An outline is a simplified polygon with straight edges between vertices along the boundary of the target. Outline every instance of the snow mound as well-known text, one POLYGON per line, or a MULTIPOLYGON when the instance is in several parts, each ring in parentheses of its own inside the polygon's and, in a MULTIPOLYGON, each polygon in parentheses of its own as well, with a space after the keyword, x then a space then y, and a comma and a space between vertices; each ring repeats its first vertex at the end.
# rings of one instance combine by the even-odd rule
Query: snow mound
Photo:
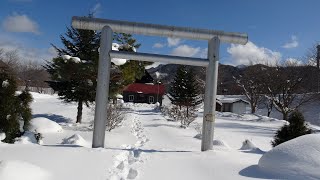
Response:
POLYGON ((72 137, 66 138, 64 139, 62 143, 62 144, 73 145, 81 146, 85 147, 89 147, 89 143, 82 137, 78 134, 75 134, 71 136, 72 137))
POLYGON ((261 169, 265 171, 277 175, 282 177, 280 178, 295 179, 320 179, 320 173, 319 169, 320 165, 320 134, 312 134, 308 135, 305 135, 286 142, 279 145, 263 155, 260 159, 258 164, 261 169))
POLYGON ((15 144, 32 144, 37 143, 37 141, 33 132, 26 131, 22 136, 15 139, 15 144))
POLYGON ((263 151, 259 148, 253 143, 249 140, 247 139, 242 143, 242 147, 239 150, 246 152, 261 154, 266 153, 263 151))
POLYGON ((225 149, 226 150, 230 149, 229 145, 224 142, 225 141, 219 140, 213 140, 213 149, 225 149))
POLYGON ((30 125, 30 126, 29 130, 33 132, 42 133, 53 133, 60 132, 62 131, 62 127, 57 123, 46 118, 42 117, 38 117, 31 120, 30 125))
POLYGON ((253 150, 258 148, 249 140, 247 139, 242 143, 242 148, 241 146, 240 150, 253 150))
POLYGON ((31 164, 27 162, 14 160, 9 160, 11 161, 0 161, 0 179, 3 180, 30 180, 49 180, 51 175, 49 172, 35 165, 31 164))

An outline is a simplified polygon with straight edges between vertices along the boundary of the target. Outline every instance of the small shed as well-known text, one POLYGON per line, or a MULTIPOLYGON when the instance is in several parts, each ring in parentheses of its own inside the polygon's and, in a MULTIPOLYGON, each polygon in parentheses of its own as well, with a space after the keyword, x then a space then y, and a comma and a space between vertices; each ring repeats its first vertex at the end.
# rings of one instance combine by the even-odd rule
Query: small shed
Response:
POLYGON ((164 85, 160 84, 156 84, 150 83, 146 84, 140 83, 132 83, 134 84, 130 84, 124 88, 123 93, 123 98, 124 102, 128 102, 141 103, 156 104, 154 103, 159 102, 161 106, 162 102, 162 98, 165 92, 165 88, 164 85))
POLYGON ((238 114, 241 114, 246 112, 246 109, 249 104, 250 103, 240 98, 217 98, 216 105, 216 111, 225 112, 230 112, 238 114))

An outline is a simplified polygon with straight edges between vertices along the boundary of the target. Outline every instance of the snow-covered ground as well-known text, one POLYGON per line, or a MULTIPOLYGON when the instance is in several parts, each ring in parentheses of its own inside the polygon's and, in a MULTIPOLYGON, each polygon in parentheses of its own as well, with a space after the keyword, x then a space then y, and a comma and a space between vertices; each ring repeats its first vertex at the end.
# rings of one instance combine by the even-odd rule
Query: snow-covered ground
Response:
MULTIPOLYGON (((113 179, 170 180, 177 179, 181 180, 208 179, 280 179, 273 171, 268 171, 272 162, 272 157, 259 163, 260 158, 268 151, 272 149, 270 142, 277 129, 286 122, 280 120, 253 115, 237 115, 230 113, 218 113, 216 121, 214 151, 200 152, 201 139, 195 137, 198 133, 196 129, 201 126, 202 118, 200 109, 198 120, 186 129, 180 128, 178 122, 169 121, 158 112, 154 111, 154 105, 140 104, 124 104, 129 108, 122 126, 110 132, 106 132, 105 143, 105 148, 90 149, 92 138, 92 127, 93 113, 91 109, 84 107, 82 124, 75 124, 76 112, 76 104, 65 104, 56 96, 33 93, 34 101, 32 105, 34 119, 32 125, 34 131, 41 132, 43 137, 41 145, 29 142, 27 138, 16 144, 0 143, 0 180, 26 179, 39 180, 55 179, 64 180, 102 180, 113 179)), ((312 156, 315 165, 319 165, 320 157, 312 156)), ((280 178, 291 177, 289 170, 282 174, 280 178)), ((305 178, 320 178, 314 174, 305 178)), ((315 152, 320 151, 319 147, 313 147, 315 152)), ((309 150, 306 146, 304 154, 308 154, 309 150)), ((277 169, 277 161, 272 169, 277 169)), ((304 167, 309 168, 307 165, 301 168, 302 173, 304 167)), ((318 126, 312 126, 319 131, 318 126)), ((313 135, 313 139, 319 137, 313 135)))

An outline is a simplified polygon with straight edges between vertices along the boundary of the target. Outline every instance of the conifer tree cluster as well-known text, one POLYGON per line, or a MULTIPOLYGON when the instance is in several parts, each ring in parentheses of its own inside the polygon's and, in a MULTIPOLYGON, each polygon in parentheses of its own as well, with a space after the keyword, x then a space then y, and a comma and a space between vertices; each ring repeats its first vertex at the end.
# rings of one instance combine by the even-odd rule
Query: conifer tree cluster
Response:
POLYGON ((23 123, 23 130, 27 130, 30 121, 32 116, 31 111, 30 104, 32 101, 32 97, 30 93, 26 90, 21 93, 22 94, 16 95, 17 87, 16 80, 11 71, 7 69, 0 69, 0 128, 0 132, 4 132, 6 134, 6 138, 2 141, 9 143, 13 143, 15 138, 21 135, 22 133, 20 130, 20 124, 23 123))
POLYGON ((282 143, 290 140, 303 135, 310 134, 312 133, 311 129, 306 125, 305 120, 302 114, 303 113, 297 112, 299 111, 295 111, 291 113, 288 120, 289 124, 286 124, 277 131, 273 141, 271 142, 273 147, 274 147, 282 143))

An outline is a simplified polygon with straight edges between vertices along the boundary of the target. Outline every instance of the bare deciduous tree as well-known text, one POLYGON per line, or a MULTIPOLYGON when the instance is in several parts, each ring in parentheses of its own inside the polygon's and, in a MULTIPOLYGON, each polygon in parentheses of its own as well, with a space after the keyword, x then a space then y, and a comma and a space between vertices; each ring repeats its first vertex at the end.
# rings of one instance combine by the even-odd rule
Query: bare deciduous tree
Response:
POLYGON ((111 102, 108 106, 107 111, 107 115, 108 113, 107 119, 106 130, 109 131, 110 131, 121 125, 121 124, 124 119, 124 112, 123 105, 119 103, 117 104, 111 104, 111 102))
POLYGON ((308 94, 302 85, 302 83, 305 79, 299 72, 301 67, 295 66, 290 66, 278 66, 274 68, 267 71, 269 77, 269 82, 265 83, 265 88, 267 91, 266 95, 267 99, 272 100, 273 104, 277 111, 283 114, 283 120, 287 120, 289 114, 294 111, 302 105, 308 102, 312 99, 312 94, 308 94))
POLYGON ((240 86, 243 90, 243 94, 246 96, 250 103, 251 107, 251 113, 255 113, 258 104, 261 100, 263 96, 262 97, 263 89, 263 83, 264 83, 261 75, 261 71, 265 68, 263 65, 253 65, 246 68, 243 74, 238 77, 234 77, 235 80, 239 87, 240 86))

